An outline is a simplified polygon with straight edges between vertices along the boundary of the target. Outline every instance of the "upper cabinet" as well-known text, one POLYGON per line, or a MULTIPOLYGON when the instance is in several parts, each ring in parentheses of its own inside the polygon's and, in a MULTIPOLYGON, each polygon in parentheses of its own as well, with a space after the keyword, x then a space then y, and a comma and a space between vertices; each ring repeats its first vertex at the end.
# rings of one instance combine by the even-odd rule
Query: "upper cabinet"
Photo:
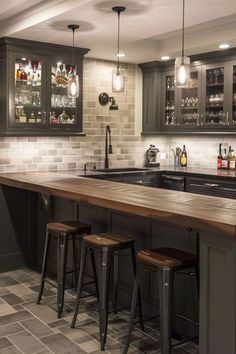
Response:
POLYGON ((83 134, 83 119, 82 115, 83 91, 83 57, 88 51, 87 49, 75 48, 75 65, 79 76, 80 94, 78 98, 74 99, 68 97, 67 92, 67 87, 68 77, 74 68, 72 64, 72 48, 63 46, 44 43, 7 38, 2 38, 0 44, 0 73, 2 79, 0 85, 1 98, 0 105, 1 118, 0 125, 0 135, 72 135, 83 134))
POLYGON ((145 108, 143 111, 143 134, 153 134, 153 132, 174 134, 183 133, 219 133, 221 132, 236 133, 236 59, 236 48, 229 50, 227 57, 220 52, 209 53, 194 57, 192 62, 190 84, 188 88, 181 89, 175 87, 174 80, 174 72, 173 67, 166 63, 154 62, 140 65, 143 72, 143 105, 145 108), (147 91, 147 76, 151 76, 156 74, 157 80, 152 82, 152 90, 147 91), (155 107, 151 114, 147 117, 148 107, 155 107))

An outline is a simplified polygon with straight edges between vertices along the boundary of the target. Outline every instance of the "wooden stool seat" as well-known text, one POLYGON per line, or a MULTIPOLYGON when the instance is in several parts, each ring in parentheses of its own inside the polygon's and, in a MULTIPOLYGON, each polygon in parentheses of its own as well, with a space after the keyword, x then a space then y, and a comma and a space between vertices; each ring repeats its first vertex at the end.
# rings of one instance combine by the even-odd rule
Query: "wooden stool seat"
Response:
POLYGON ((146 263, 149 263, 155 266, 160 267, 174 268, 183 267, 190 267, 195 266, 198 262, 198 261, 197 257, 191 254, 177 249, 171 248, 156 248, 158 249, 143 250, 139 251, 138 254, 138 259, 146 263))
POLYGON ((103 234, 95 235, 97 234, 88 235, 84 236, 84 242, 88 244, 89 246, 94 247, 119 247, 119 248, 123 245, 125 246, 130 243, 133 243, 134 241, 126 237, 120 236, 122 235, 104 233, 103 234))
POLYGON ((70 234, 73 235, 78 234, 80 235, 84 233, 86 234, 91 232, 91 225, 85 223, 74 221, 67 221, 63 222, 56 222, 48 223, 47 226, 48 231, 54 236, 58 236, 62 233, 70 234))

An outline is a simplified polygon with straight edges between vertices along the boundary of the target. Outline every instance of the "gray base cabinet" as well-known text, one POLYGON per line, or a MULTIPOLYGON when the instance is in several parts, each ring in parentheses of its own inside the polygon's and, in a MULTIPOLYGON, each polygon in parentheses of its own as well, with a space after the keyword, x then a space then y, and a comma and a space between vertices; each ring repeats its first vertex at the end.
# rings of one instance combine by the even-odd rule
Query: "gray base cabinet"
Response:
POLYGON ((235 240, 225 238, 219 235, 208 234, 202 233, 200 239, 200 287, 201 291, 200 302, 200 354, 220 354, 224 353, 231 354, 235 354, 236 350, 236 308, 235 304, 236 294, 236 278, 235 274, 236 268, 236 244, 235 240))

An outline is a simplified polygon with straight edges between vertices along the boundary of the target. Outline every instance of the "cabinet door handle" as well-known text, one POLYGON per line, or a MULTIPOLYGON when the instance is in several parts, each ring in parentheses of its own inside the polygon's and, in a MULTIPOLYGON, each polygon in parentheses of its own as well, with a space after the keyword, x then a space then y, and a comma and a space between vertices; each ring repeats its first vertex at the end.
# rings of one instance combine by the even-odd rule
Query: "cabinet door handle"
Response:
POLYGON ((214 183, 204 183, 205 186, 212 187, 218 187, 221 185, 214 183))
POLYGON ((135 182, 138 184, 143 184, 143 180, 139 180, 135 182))

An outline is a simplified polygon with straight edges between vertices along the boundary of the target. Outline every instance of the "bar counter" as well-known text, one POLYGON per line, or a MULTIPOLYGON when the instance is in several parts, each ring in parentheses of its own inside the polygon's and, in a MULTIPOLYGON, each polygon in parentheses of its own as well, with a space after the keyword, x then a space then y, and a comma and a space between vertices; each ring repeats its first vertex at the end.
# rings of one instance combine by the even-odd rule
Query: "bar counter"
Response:
POLYGON ((0 174, 0 183, 6 185, 32 191, 49 195, 61 197, 79 202, 83 201, 106 208, 127 212, 133 214, 152 218, 156 218, 177 224, 184 225, 202 230, 207 230, 221 232, 225 235, 236 237, 236 201, 234 200, 201 195, 197 195, 184 192, 170 191, 157 188, 148 188, 140 186, 128 185, 107 181, 103 181, 60 173, 46 172, 30 172, 26 173, 10 173, 0 174))
MULTIPOLYGON (((61 198, 78 202, 112 211, 123 213, 127 219, 119 223, 128 228, 129 222, 128 215, 143 218, 140 222, 136 220, 138 227, 144 223, 143 219, 157 221, 168 227, 172 226, 171 238, 178 237, 178 226, 182 227, 182 230, 193 230, 199 234, 200 246, 200 336, 199 344, 200 354, 235 354, 236 350, 236 245, 236 201, 234 200, 160 189, 125 184, 77 176, 73 173, 34 172, 26 173, 10 173, 0 174, 0 182, 3 191, 5 187, 9 189, 29 191, 61 198)), ((162 242, 169 242, 169 234, 164 232, 161 224, 162 236, 153 227, 154 233, 153 240, 162 237, 162 242)), ((10 198, 17 199, 16 192, 12 193, 10 198)), ((5 199, 1 203, 5 202, 7 193, 2 191, 5 199)), ((155 242, 151 241, 149 245, 154 246, 155 242)), ((93 213, 88 213, 89 217, 93 217, 93 213)), ((3 224, 5 219, 1 218, 3 224)))

